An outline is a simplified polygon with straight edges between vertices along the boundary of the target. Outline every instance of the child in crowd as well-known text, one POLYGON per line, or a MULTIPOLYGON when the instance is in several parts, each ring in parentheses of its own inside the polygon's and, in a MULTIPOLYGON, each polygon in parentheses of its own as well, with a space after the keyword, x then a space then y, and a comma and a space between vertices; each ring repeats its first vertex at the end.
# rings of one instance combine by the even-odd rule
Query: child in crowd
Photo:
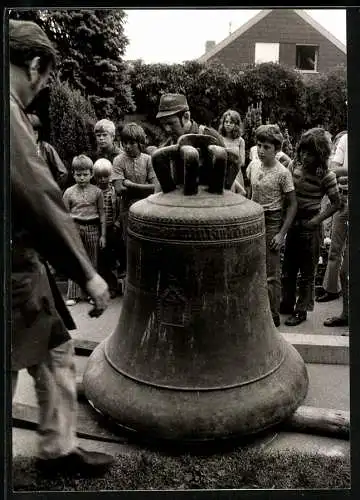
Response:
POLYGON ((113 168, 111 163, 108 159, 102 158, 94 162, 93 172, 96 185, 102 190, 105 214, 106 234, 106 243, 104 247, 100 249, 98 259, 98 271, 108 284, 111 298, 115 297, 118 290, 117 277, 114 271, 116 267, 117 258, 121 258, 121 252, 120 245, 121 239, 120 230, 121 226, 119 218, 119 207, 118 198, 116 194, 114 186, 110 182, 113 168))
POLYGON ((96 139, 97 148, 95 156, 95 159, 103 158, 108 159, 112 164, 115 157, 121 152, 121 148, 115 144, 115 135, 116 131, 115 124, 111 121, 107 119, 102 119, 95 124, 94 131, 96 139))
MULTIPOLYGON (((77 226, 84 246, 94 267, 97 268, 98 247, 104 248, 106 243, 106 232, 104 206, 102 190, 90 183, 93 171, 93 161, 84 154, 74 157, 72 164, 73 174, 76 184, 66 189, 63 198, 64 202, 77 226)), ((66 305, 70 306, 75 305, 82 297, 82 293, 78 285, 69 279, 66 305)))
POLYGON ((297 206, 293 181, 290 171, 276 159, 276 153, 281 150, 283 138, 278 125, 262 125, 256 129, 257 150, 259 160, 254 160, 248 165, 246 173, 251 185, 251 199, 264 207, 265 217, 266 245, 266 259, 267 281, 270 306, 275 326, 280 326, 281 275, 280 264, 280 251, 289 228, 295 216, 297 206))
POLYGON ((218 131, 221 135, 224 141, 226 149, 233 151, 239 157, 239 171, 233 186, 231 190, 245 194, 243 173, 242 172, 242 168, 245 163, 245 141, 241 136, 242 124, 240 115, 236 110, 229 109, 221 116, 220 125, 218 131))
POLYGON ((37 145, 38 154, 43 157, 51 172, 54 179, 62 190, 65 189, 66 184, 68 179, 68 173, 67 169, 60 158, 58 154, 52 145, 42 139, 42 132, 43 128, 42 123, 37 115, 33 114, 28 114, 29 121, 32 125, 34 132, 35 138, 37 145))
MULTIPOLYGON (((288 168, 290 164, 291 160, 291 159, 282 149, 276 153, 276 159, 286 167, 288 168)), ((250 148, 249 155, 249 157, 250 161, 257 160, 259 159, 257 145, 255 145, 250 148)))
POLYGON ((323 128, 313 128, 303 134, 297 147, 295 160, 290 164, 289 169, 292 174, 294 182, 298 208, 294 222, 287 235, 285 247, 283 267, 283 293, 280 311, 284 314, 292 315, 284 322, 288 326, 295 326, 306 320, 308 311, 314 310, 314 289, 315 275, 319 258, 321 239, 321 223, 336 212, 341 206, 338 186, 335 173, 329 170, 328 163, 331 151, 331 145, 328 135, 323 128), (330 203, 325 209, 321 210, 321 204, 324 194, 328 196, 330 203), (300 270, 300 276, 297 301, 296 296, 297 275, 300 270))
POLYGON ((142 127, 135 123, 128 123, 123 128, 121 134, 121 142, 124 151, 114 159, 112 180, 116 191, 120 198, 120 214, 123 233, 123 238, 126 246, 127 226, 128 212, 131 205, 135 202, 150 195, 154 192, 158 182, 152 164, 150 155, 142 152, 146 146, 146 136, 142 127))

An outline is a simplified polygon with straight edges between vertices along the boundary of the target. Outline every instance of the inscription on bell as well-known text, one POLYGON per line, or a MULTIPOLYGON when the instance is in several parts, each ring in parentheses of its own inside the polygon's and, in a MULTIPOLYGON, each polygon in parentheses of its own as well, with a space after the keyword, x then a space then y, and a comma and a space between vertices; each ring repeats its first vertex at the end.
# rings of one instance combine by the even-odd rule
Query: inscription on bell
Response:
POLYGON ((158 320, 161 325, 165 325, 181 327, 185 327, 189 322, 190 316, 188 303, 183 295, 178 289, 171 287, 165 290, 160 296, 158 304, 158 320))

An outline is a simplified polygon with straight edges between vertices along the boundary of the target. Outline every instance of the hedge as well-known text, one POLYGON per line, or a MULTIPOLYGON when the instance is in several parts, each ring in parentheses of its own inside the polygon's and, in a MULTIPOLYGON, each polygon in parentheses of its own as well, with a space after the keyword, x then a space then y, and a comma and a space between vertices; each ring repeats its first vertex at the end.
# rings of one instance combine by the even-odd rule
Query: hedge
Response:
POLYGON ((52 84, 50 92, 49 114, 50 120, 50 141, 55 148, 66 165, 70 167, 73 157, 79 154, 84 154, 91 155, 95 147, 95 138, 93 131, 97 118, 91 104, 81 94, 79 90, 72 89, 69 84, 57 81, 52 84))
MULTIPOLYGON (((156 116, 160 95, 169 92, 180 92, 186 94, 193 118, 199 123, 217 128, 222 114, 227 108, 233 108, 240 112, 244 122, 244 137, 248 148, 254 144, 254 130, 259 123, 277 122, 285 133, 288 151, 292 150, 303 131, 314 126, 323 126, 333 134, 347 128, 347 113, 346 106, 347 92, 345 67, 338 67, 329 73, 303 77, 298 71, 273 63, 265 63, 244 69, 230 70, 220 64, 206 64, 190 61, 180 64, 145 64, 137 60, 129 69, 132 97, 136 105, 136 114, 126 115, 122 122, 116 123, 118 136, 124 122, 137 121, 144 127, 148 137, 149 144, 159 145, 163 138, 163 132, 159 126, 156 116)), ((37 101, 40 117, 46 125, 48 140, 53 144, 68 168, 74 155, 82 153, 91 154, 95 147, 95 138, 93 132, 94 122, 104 116, 97 116, 90 101, 85 99, 78 90, 73 90, 68 83, 57 80, 52 82, 47 98, 43 94, 37 101)), ((124 115, 120 109, 114 114, 118 116, 124 115)))
POLYGON ((296 142, 303 131, 314 126, 325 126, 333 135, 346 128, 346 68, 337 66, 331 73, 317 75, 313 78, 304 77, 295 70, 275 63, 265 63, 240 70, 230 70, 220 64, 204 64, 193 61, 173 65, 159 64, 145 64, 140 61, 135 61, 130 72, 130 80, 137 111, 147 117, 149 123, 154 123, 160 94, 170 92, 186 93, 193 118, 200 123, 216 127, 223 112, 229 108, 237 109, 244 119, 249 109, 262 105, 262 122, 278 123, 283 129, 287 129, 292 142, 296 142))

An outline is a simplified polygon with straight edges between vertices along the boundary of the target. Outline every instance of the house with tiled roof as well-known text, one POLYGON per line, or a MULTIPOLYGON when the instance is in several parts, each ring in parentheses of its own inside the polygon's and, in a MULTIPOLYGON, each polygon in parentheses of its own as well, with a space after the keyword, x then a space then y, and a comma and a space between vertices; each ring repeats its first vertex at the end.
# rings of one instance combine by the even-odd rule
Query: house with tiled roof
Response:
POLYGON ((337 66, 346 64, 346 46, 341 42, 303 10, 295 9, 276 9, 263 9, 255 16, 219 43, 212 41, 206 41, 206 51, 197 61, 205 63, 221 63, 230 68, 239 68, 263 62, 274 62, 294 68, 303 73, 319 73, 327 72, 337 66))

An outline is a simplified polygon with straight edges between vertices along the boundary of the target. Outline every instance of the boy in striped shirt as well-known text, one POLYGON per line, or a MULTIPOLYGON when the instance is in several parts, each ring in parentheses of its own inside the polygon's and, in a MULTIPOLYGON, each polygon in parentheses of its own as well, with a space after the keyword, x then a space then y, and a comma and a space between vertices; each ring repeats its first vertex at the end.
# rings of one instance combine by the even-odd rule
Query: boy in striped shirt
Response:
POLYGON ((331 143, 325 130, 321 128, 313 128, 303 134, 298 145, 295 159, 289 167, 293 177, 298 207, 297 212, 292 226, 287 233, 284 256, 282 285, 283 289, 282 301, 280 313, 292 315, 284 322, 288 326, 295 326, 306 320, 308 311, 313 310, 314 280, 319 257, 321 238, 321 225, 323 221, 330 217, 339 209, 341 204, 337 182, 335 174, 328 167, 331 150, 331 143), (321 212, 321 201, 326 194, 331 203, 321 212), (297 301, 296 294, 297 275, 300 270, 300 276, 297 301))

